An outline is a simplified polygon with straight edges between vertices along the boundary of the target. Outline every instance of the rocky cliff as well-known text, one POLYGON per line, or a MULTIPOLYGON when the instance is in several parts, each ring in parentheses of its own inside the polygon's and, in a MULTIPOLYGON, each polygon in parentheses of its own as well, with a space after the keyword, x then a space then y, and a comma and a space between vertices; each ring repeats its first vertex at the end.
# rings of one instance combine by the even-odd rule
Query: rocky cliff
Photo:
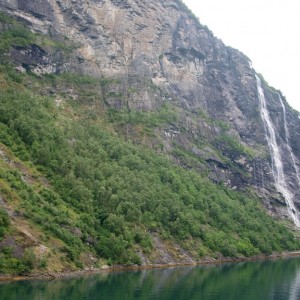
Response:
MULTIPOLYGON (((76 52, 69 60, 64 60, 58 55, 39 48, 13 49, 11 55, 16 63, 39 74, 44 73, 70 71, 95 76, 114 77, 121 81, 105 90, 107 104, 116 109, 129 109, 147 111, 156 110, 166 102, 170 102, 180 109, 180 124, 171 124, 159 133, 164 143, 165 151, 171 151, 175 143, 205 160, 212 172, 210 176, 217 181, 223 181, 230 186, 238 188, 253 186, 258 189, 259 194, 266 194, 269 202, 274 192, 270 154, 266 144, 265 130, 261 119, 255 75, 255 71, 251 69, 248 58, 237 50, 227 47, 220 41, 189 12, 180 1, 29 1, 9 1, 1 0, 1 9, 25 21, 31 29, 61 40, 70 39, 76 48, 76 52), (209 120, 223 122, 228 128, 226 134, 236 142, 253 150, 253 154, 250 158, 229 149, 215 138, 220 135, 220 126, 201 119, 194 121, 193 115, 206 114, 209 120), (198 140, 205 140, 216 145, 225 157, 249 176, 244 176, 239 172, 233 172, 209 146, 199 150, 198 140)), ((286 144, 282 108, 276 91, 265 84, 264 88, 271 117, 276 127, 277 136, 285 162, 285 167, 292 190, 300 189, 286 144)), ((300 121, 297 113, 288 108, 287 121, 291 136, 291 147, 299 165, 298 159, 300 151, 300 121)), ((299 194, 295 201, 300 203, 299 194)))
MULTIPOLYGON (((102 79, 98 87, 106 109, 118 116, 126 114, 143 115, 164 111, 172 117, 168 121, 153 128, 151 136, 139 133, 140 121, 113 124, 114 130, 120 135, 136 144, 142 144, 160 153, 166 154, 180 166, 208 176, 213 182, 223 184, 231 189, 256 193, 272 215, 290 219, 285 198, 278 190, 274 177, 274 158, 268 142, 268 132, 263 119, 257 84, 256 74, 245 55, 235 49, 225 46, 206 26, 202 26, 180 0, 153 0, 142 1, 132 0, 43 0, 0 0, 0 10, 23 22, 34 33, 51 38, 61 47, 55 47, 50 43, 32 43, 28 45, 11 47, 7 55, 18 71, 35 73, 38 77, 44 74, 62 74, 66 72, 84 75, 102 79)), ((289 106, 280 92, 271 87, 262 79, 262 87, 269 115, 276 134, 276 139, 283 165, 285 188, 292 194, 291 198, 297 210, 300 210, 300 184, 298 170, 300 166, 300 115, 289 106)), ((44 94, 50 93, 57 95, 58 91, 44 90, 44 94)))

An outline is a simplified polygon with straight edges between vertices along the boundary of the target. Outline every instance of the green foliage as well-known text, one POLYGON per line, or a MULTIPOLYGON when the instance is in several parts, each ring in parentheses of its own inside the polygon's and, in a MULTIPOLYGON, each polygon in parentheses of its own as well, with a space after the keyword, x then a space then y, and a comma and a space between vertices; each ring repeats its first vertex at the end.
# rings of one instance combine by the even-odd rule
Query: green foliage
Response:
MULTIPOLYGON (((11 21, 6 27, 5 31, 0 32, 0 54, 1 62, 3 62, 3 54, 8 51, 11 46, 19 46, 23 47, 35 42, 36 38, 34 34, 22 24, 15 21, 11 21)), ((2 14, 0 18, 0 22, 4 22, 8 23, 10 19, 2 14)))
POLYGON ((4 212, 4 209, 0 207, 0 242, 8 230, 10 222, 9 223, 9 218, 6 212, 5 210, 4 212))
POLYGON ((254 153, 252 149, 242 144, 235 138, 231 136, 227 135, 223 134, 225 135, 220 135, 217 140, 217 142, 221 144, 221 148, 226 149, 225 151, 227 151, 230 156, 234 156, 237 157, 241 155, 244 155, 250 158, 254 157, 254 153))
POLYGON ((142 125, 146 128, 152 129, 159 126, 167 124, 175 124, 178 120, 178 114, 173 110, 165 103, 158 111, 152 112, 147 112, 132 110, 121 110, 109 109, 108 115, 110 122, 114 123, 120 126, 127 124, 132 125, 142 125))
POLYGON ((55 49, 60 50, 68 57, 74 50, 75 49, 80 47, 80 45, 76 44, 71 41, 66 37, 65 36, 64 41, 59 41, 51 39, 44 35, 36 35, 36 43, 41 46, 43 47, 44 46, 50 47, 55 49))
POLYGON ((93 77, 80 75, 78 74, 66 72, 64 72, 56 79, 59 80, 63 79, 66 83, 79 84, 96 84, 100 82, 99 79, 97 79, 93 77))
POLYGON ((12 18, 6 14, 2 12, 0 12, 0 22, 4 24, 10 24, 14 22, 13 18, 12 18))
MULTIPOLYGON (((17 72, 11 65, 7 64, 8 65, 0 65, 0 71, 3 72, 6 79, 7 80, 10 82, 18 83, 22 83, 23 78, 24 78, 23 74, 17 72)), ((0 62, 1 60, 1 53, 0 55, 0 62)))
POLYGON ((16 258, 13 254, 13 252, 11 248, 2 248, 0 251, 0 274, 21 275, 25 275, 29 273, 34 268, 36 260, 36 258, 33 252, 29 249, 26 250, 22 258, 16 258))
POLYGON ((116 236, 116 235, 112 233, 107 237, 101 237, 100 241, 98 243, 97 247, 97 251, 102 257, 113 260, 113 262, 117 263, 120 262, 124 263, 124 257, 126 257, 126 255, 128 243, 122 236, 116 236))
POLYGON ((8 65, 9 61, 6 55, 11 47, 25 47, 29 45, 34 44, 38 45, 42 47, 45 46, 53 48, 60 51, 65 54, 68 55, 73 52, 73 50, 79 46, 73 43, 66 38, 64 41, 58 41, 51 39, 44 35, 32 33, 23 23, 12 18, 4 13, 0 12, 0 63, 8 65))

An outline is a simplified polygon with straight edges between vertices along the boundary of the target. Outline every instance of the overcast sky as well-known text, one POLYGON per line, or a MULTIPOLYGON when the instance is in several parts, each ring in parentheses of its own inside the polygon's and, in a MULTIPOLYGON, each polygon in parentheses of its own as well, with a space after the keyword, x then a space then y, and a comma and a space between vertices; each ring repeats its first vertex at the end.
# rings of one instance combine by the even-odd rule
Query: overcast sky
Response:
POLYGON ((183 0, 187 5, 199 18, 201 24, 207 25, 218 38, 222 39, 225 44, 238 49, 248 56, 252 60, 253 65, 257 72, 262 74, 268 83, 272 86, 282 91, 290 105, 300 112, 300 0, 253 0, 249 1, 243 0, 183 0))

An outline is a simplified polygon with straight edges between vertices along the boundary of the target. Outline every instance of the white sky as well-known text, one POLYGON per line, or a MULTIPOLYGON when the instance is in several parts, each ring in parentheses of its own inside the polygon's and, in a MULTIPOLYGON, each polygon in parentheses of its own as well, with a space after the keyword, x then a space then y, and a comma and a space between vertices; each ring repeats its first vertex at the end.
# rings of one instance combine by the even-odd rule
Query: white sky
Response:
POLYGON ((255 70, 263 75, 266 81, 277 89, 280 89, 292 107, 296 109, 300 112, 300 9, 300 0, 199 0, 183 0, 199 19, 201 24, 208 26, 215 36, 223 40, 225 44, 241 51, 245 54, 252 60, 255 70))

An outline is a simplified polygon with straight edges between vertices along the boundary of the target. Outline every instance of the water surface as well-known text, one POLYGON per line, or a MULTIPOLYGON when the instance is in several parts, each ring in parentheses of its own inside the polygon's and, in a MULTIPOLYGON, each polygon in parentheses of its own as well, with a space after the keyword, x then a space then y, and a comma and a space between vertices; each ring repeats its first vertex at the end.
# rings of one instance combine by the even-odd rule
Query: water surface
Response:
POLYGON ((178 300, 190 300, 194 299, 201 300, 253 300, 280 300, 295 300, 300 299, 300 258, 289 258, 276 260, 217 265, 189 267, 181 267, 151 270, 131 271, 112 273, 105 273, 62 280, 42 281, 28 281, 5 283, 0 283, 0 299, 11 300, 20 300, 95 299, 99 300, 103 299, 116 300, 124 299, 129 300, 133 299, 178 300))

